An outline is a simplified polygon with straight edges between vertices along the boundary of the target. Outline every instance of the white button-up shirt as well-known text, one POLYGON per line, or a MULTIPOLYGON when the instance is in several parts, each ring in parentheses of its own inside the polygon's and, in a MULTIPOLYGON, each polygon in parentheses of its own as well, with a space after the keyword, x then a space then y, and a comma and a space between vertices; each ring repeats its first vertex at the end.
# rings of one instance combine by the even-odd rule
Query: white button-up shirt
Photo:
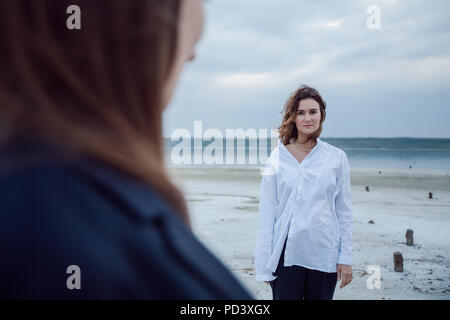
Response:
POLYGON ((318 139, 316 145, 300 163, 280 140, 272 152, 265 168, 261 182, 257 238, 254 261, 256 270, 256 281, 271 281, 277 278, 273 274, 276 270, 284 244, 287 238, 284 260, 284 266, 296 265, 325 272, 337 272, 337 264, 351 265, 352 261, 351 253, 352 247, 352 215, 350 169, 348 160, 344 151, 318 139))

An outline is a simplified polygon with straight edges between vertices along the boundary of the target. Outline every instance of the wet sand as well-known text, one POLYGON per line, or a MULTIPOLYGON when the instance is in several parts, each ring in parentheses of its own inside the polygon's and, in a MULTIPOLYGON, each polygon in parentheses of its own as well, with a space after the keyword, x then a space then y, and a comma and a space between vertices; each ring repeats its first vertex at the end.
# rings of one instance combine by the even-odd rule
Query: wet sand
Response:
MULTIPOLYGON (((383 169, 351 169, 352 187, 352 201, 354 216, 353 243, 353 263, 354 281, 349 285, 341 290, 337 284, 334 299, 450 299, 450 172, 442 170, 430 170, 408 169, 403 170, 383 169), (393 255, 396 251, 402 252, 404 260, 404 272, 394 272, 393 255), (406 246, 405 235, 407 228, 414 231, 414 246, 406 246), (370 266, 375 266, 380 272, 380 289, 373 285, 374 274, 370 266), (429 191, 433 193, 433 199, 428 198, 429 191), (369 193, 364 187, 369 185, 369 193)), ((257 226, 260 181, 261 177, 259 169, 231 168, 172 168, 168 170, 176 183, 185 193, 190 211, 194 233, 213 253, 227 265, 257 299, 271 299, 271 291, 269 286, 254 279, 253 253, 255 246, 257 226)))

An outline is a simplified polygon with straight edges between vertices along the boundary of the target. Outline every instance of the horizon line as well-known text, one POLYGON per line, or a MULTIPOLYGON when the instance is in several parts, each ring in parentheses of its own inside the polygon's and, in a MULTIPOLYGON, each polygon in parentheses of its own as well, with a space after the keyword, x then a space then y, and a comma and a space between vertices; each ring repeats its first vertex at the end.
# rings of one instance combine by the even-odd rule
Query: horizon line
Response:
MULTIPOLYGON (((321 139, 450 139, 450 137, 416 137, 408 136, 388 137, 382 137, 370 136, 364 137, 360 136, 357 136, 353 137, 318 137, 321 139)), ((198 137, 192 136, 189 138, 203 138, 202 136, 198 137)), ((163 136, 164 139, 171 139, 171 137, 163 136)), ((235 137, 233 138, 241 139, 243 138, 240 138, 235 137)), ((249 137, 245 137, 245 139, 247 138, 251 138, 249 137)), ((255 139, 259 139, 257 138, 252 138, 255 139)), ((227 137, 223 137, 224 139, 227 137)))

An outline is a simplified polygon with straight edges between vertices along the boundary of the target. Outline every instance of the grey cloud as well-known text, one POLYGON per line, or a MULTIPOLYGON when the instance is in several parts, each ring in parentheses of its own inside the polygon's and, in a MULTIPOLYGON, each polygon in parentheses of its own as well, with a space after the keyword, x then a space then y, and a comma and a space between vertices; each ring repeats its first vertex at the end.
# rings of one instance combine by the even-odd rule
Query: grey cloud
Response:
POLYGON ((379 131, 379 136, 392 135, 450 136, 450 131, 442 121, 442 113, 448 117, 450 113, 446 107, 450 82, 450 1, 388 0, 358 1, 236 0, 213 0, 206 4, 206 32, 198 47, 197 60, 186 68, 170 108, 165 115, 165 136, 176 128, 193 126, 193 120, 204 120, 209 126, 220 128, 244 126, 256 128, 260 127, 277 126, 282 105, 292 90, 301 84, 309 84, 317 87, 327 98, 332 110, 341 110, 337 115, 332 113, 325 131, 328 136, 376 136, 375 131, 379 131), (367 15, 366 10, 370 4, 378 4, 381 9, 381 30, 368 30, 366 26, 367 15), (417 130, 414 126, 421 114, 418 102, 425 103, 431 96, 433 101, 430 124, 417 130), (400 119, 405 113, 400 111, 407 106, 407 121, 403 121, 397 128, 391 124, 384 129, 383 113, 376 113, 376 108, 393 110, 389 119, 400 119), (369 113, 372 120, 367 123, 369 113))

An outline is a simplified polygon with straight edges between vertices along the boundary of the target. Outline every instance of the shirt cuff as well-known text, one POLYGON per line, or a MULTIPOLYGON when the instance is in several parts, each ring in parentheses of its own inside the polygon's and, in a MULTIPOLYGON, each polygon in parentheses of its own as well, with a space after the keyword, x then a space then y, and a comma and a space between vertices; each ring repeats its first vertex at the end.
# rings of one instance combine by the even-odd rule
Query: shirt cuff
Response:
POLYGON ((278 277, 268 274, 266 275, 256 275, 255 277, 256 281, 269 281, 269 282, 274 280, 278 277))
POLYGON ((339 256, 337 264, 352 265, 352 260, 351 256, 339 256))

